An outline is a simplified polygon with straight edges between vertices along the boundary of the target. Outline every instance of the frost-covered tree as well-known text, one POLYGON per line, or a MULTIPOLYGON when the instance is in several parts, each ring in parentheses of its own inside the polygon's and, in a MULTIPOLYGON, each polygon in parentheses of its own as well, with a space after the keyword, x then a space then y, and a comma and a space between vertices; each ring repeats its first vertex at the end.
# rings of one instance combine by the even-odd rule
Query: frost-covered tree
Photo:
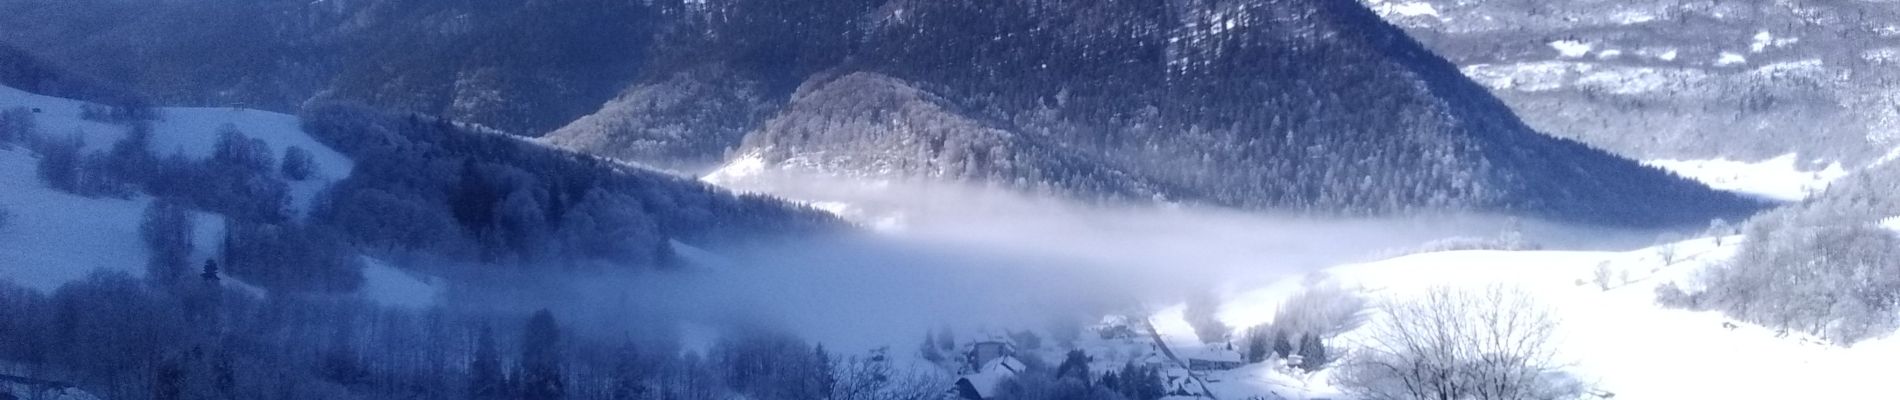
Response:
POLYGON ((172 199, 163 198, 152 201, 146 209, 139 229, 150 256, 146 266, 146 276, 153 283, 162 286, 169 286, 181 283, 189 271, 190 263, 189 258, 194 248, 193 240, 194 222, 189 210, 184 204, 172 199))
POLYGON ((1681 235, 1672 233, 1666 233, 1659 236, 1656 241, 1656 251, 1657 255, 1665 266, 1675 264, 1678 260, 1680 243, 1683 239, 1681 235))
POLYGON ((258 173, 265 173, 275 164, 275 160, 268 145, 262 141, 248 136, 234 125, 226 123, 218 128, 215 133, 217 138, 211 160, 221 166, 241 168, 258 173))
POLYGON ((720 368, 726 383, 736 392, 750 398, 794 400, 821 399, 830 394, 836 387, 832 374, 829 357, 795 337, 768 332, 748 332, 741 335, 723 339, 710 350, 712 362, 720 368))
POLYGON ((613 400, 632 400, 643 399, 655 392, 649 381, 654 373, 655 366, 641 355, 637 346, 630 341, 615 349, 613 368, 610 379, 609 398, 613 400))
POLYGON ((227 225, 227 235, 223 259, 230 275, 252 284, 275 290, 299 292, 317 292, 340 293, 354 291, 363 283, 362 263, 345 238, 327 226, 294 224, 265 224, 233 219, 227 225))
POLYGON ((1388 317, 1370 327, 1369 335, 1341 363, 1333 382, 1352 396, 1372 400, 1421 400, 1446 399, 1491 400, 1550 399, 1568 398, 1579 393, 1581 389, 1561 378, 1552 341, 1557 325, 1556 318, 1525 292, 1514 288, 1494 286, 1481 289, 1432 288, 1418 298, 1396 299, 1384 307, 1388 317))
POLYGON ((521 376, 518 391, 520 400, 560 400, 566 397, 568 389, 563 373, 564 367, 562 334, 551 312, 544 309, 535 313, 528 321, 523 338, 519 372, 521 376))
POLYGON ((1735 234, 1735 227, 1725 219, 1718 218, 1710 221, 1708 228, 1704 231, 1704 236, 1714 237, 1716 246, 1722 245, 1724 238, 1735 234))
POLYGON ((10 149, 12 144, 28 143, 38 135, 38 128, 35 114, 29 109, 25 107, 10 107, 0 110, 0 150, 10 149))
POLYGON ((1269 355, 1273 354, 1271 336, 1274 331, 1270 326, 1263 325, 1250 328, 1245 331, 1244 342, 1244 360, 1249 363, 1257 363, 1266 361, 1269 355))
MULTIPOLYGON (((1356 328, 1366 321, 1367 300, 1351 290, 1333 285, 1317 285, 1309 287, 1290 298, 1277 310, 1271 326, 1290 335, 1317 335, 1321 337, 1332 337, 1356 328)), ((1280 352, 1284 355, 1291 352, 1280 352)))
POLYGON ((1298 352, 1300 359, 1299 368, 1309 372, 1316 371, 1326 367, 1332 360, 1329 355, 1326 345, 1318 335, 1303 335, 1300 341, 1298 352))
POLYGON ((480 329, 475 347, 475 351, 468 367, 467 390, 468 398, 472 400, 500 400, 509 397, 499 353, 492 329, 485 326, 480 329))
POLYGON ((84 145, 82 137, 75 134, 62 137, 45 138, 37 141, 36 151, 39 156, 37 171, 39 178, 51 188, 70 193, 78 193, 81 188, 83 155, 81 151, 84 145))
POLYGON ((1598 264, 1593 271, 1592 276, 1592 281, 1601 291, 1608 291, 1613 288, 1612 273, 1609 261, 1605 261, 1598 264))
POLYGON ((1724 311, 1739 318, 1772 326, 1817 334, 1835 343, 1847 344, 1900 329, 1900 260, 1900 240, 1890 231, 1870 225, 1834 225, 1817 227, 1799 226, 1763 226, 1752 231, 1739 253, 1729 262, 1711 269, 1704 275, 1705 292, 1693 295, 1695 305, 1724 311))
POLYGON ((1089 382, 1093 380, 1093 374, 1091 373, 1089 365, 1093 360, 1086 352, 1076 349, 1066 353, 1063 360, 1058 366, 1055 372, 1055 376, 1060 379, 1075 379, 1085 382, 1089 382))
POLYGON ((945 356, 939 348, 936 342, 935 335, 927 332, 919 349, 919 356, 925 360, 935 364, 942 364, 945 360, 945 356))
POLYGON ((311 153, 300 146, 290 146, 285 150, 280 167, 280 173, 286 178, 292 181, 303 181, 311 178, 316 169, 316 163, 311 153))
POLYGON ((1272 353, 1282 358, 1286 358, 1293 355, 1295 349, 1286 330, 1282 329, 1275 329, 1271 337, 1272 353))
POLYGON ((136 123, 126 130, 126 136, 113 143, 106 156, 108 173, 114 178, 122 181, 143 184, 149 180, 155 166, 156 159, 151 152, 152 128, 150 123, 136 123))

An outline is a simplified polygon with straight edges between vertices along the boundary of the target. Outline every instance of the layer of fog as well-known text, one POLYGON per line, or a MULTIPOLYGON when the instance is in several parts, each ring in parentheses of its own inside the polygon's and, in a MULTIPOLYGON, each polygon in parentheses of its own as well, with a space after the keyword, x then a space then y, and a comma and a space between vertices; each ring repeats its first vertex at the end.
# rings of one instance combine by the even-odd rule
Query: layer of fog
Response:
POLYGON ((1090 205, 990 188, 957 185, 780 177, 751 177, 745 182, 720 182, 738 189, 760 191, 819 205, 867 226, 870 233, 846 237, 801 239, 712 255, 682 247, 694 262, 684 271, 626 281, 597 279, 590 282, 646 306, 664 303, 667 314, 713 330, 778 328, 840 348, 863 349, 890 344, 906 350, 930 330, 948 326, 961 333, 1068 329, 1109 313, 1139 313, 1176 303, 1189 295, 1234 293, 1331 266, 1388 256, 1433 241, 1452 237, 1493 238, 1508 230, 1520 231, 1525 239, 1553 249, 1638 248, 1657 236, 1651 232, 1615 232, 1488 216, 1455 215, 1375 219, 1315 219, 1178 206, 1143 207, 1090 205))

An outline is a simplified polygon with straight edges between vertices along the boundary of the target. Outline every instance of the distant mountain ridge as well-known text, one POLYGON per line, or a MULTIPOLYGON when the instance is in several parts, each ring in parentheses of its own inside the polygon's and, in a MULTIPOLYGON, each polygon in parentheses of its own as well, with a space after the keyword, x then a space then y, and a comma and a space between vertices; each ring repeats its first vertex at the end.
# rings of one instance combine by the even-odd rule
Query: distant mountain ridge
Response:
POLYGON ((1760 161, 1797 151, 1805 161, 1842 162, 1849 170, 1873 162, 1900 145, 1900 83, 1900 24, 1900 4, 1884 1, 1751 0, 1712 2, 1642 1, 1609 2, 1585 0, 1521 1, 1363 0, 1369 6, 1453 62, 1512 106, 1527 123, 1550 134, 1580 140, 1629 157, 1644 159, 1722 159, 1760 161))
MULTIPOLYGON (((1493 211, 1619 225, 1689 224, 1751 211, 1756 205, 1579 144, 1534 133, 1488 92, 1357 2, 1342 0, 915 1, 911 0, 731 1, 576 4, 486 1, 434 4, 371 0, 320 2, 267 1, 228 10, 185 5, 105 2, 115 12, 71 16, 30 0, 0 0, 0 12, 73 20, 136 21, 159 38, 130 44, 163 55, 190 55, 187 38, 219 27, 174 28, 160 21, 231 13, 261 19, 258 28, 293 36, 236 52, 283 59, 275 66, 160 56, 160 64, 183 62, 247 77, 204 84, 211 98, 281 92, 231 88, 267 76, 314 77, 309 96, 365 101, 376 107, 441 115, 533 137, 558 146, 681 171, 702 171, 736 155, 760 156, 772 165, 854 176, 905 177, 981 182, 1105 201, 1170 201, 1255 209, 1354 215, 1444 211, 1493 211), (294 62, 309 57, 334 60, 330 64, 294 62), (154 18, 124 11, 152 9, 154 18)), ((62 61, 106 49, 57 47, 64 39, 28 26, 0 29, 0 38, 64 55, 62 61)), ((133 79, 176 96, 198 97, 191 85, 170 86, 156 67, 133 79)), ((120 39, 127 31, 100 30, 81 34, 88 43, 120 39)))
POLYGON ((748 136, 740 153, 761 154, 768 163, 832 173, 930 177, 1011 183, 1010 178, 1029 178, 1024 189, 1060 188, 1083 197, 1160 198, 1233 207, 1352 214, 1380 214, 1438 210, 1498 211, 1613 224, 1688 223, 1751 209, 1749 203, 1571 141, 1540 135, 1519 122, 1504 105, 1445 62, 1354 2, 1301 0, 1262 2, 1029 2, 979 6, 957 2, 894 1, 881 8, 864 47, 833 78, 821 76, 778 115, 748 136), (890 100, 895 111, 851 104, 889 92, 918 93, 890 100))

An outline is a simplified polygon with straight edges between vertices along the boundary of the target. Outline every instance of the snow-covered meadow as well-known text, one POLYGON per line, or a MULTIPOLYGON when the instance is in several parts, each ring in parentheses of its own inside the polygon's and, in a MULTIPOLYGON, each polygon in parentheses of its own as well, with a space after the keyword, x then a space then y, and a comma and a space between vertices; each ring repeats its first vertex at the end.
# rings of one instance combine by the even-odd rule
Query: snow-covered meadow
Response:
MULTIPOLYGON (((1717 312, 1671 309, 1656 303, 1655 287, 1669 282, 1693 286, 1698 273, 1733 256, 1743 238, 1701 238, 1630 251, 1464 251, 1420 254, 1373 262, 1340 266, 1229 296, 1219 315, 1228 325, 1242 328, 1268 322, 1283 301, 1309 285, 1336 285, 1354 289, 1377 302, 1407 301, 1436 286, 1476 291, 1495 284, 1524 289, 1558 318, 1559 330, 1554 342, 1564 370, 1597 397, 1622 399, 1745 398, 1857 398, 1885 391, 1880 375, 1900 353, 1900 339, 1880 338, 1842 348, 1799 333, 1782 332, 1731 319, 1717 312)), ((1340 389, 1332 385, 1330 369, 1310 374, 1267 364, 1259 364, 1207 374, 1212 388, 1224 398, 1245 398, 1258 395, 1296 399, 1340 398, 1340 389)), ((1176 350, 1201 346, 1177 307, 1157 315, 1155 325, 1176 350)), ((1367 339, 1363 328, 1338 336, 1332 343, 1346 351, 1367 339)))
MULTIPOLYGON (((139 232, 144 212, 153 199, 141 194, 124 199, 81 196, 49 188, 36 174, 39 156, 21 145, 0 150, 0 207, 10 211, 10 222, 0 229, 0 277, 30 288, 49 291, 105 268, 142 275, 148 254, 139 232)), ((150 150, 159 158, 177 154, 197 161, 212 156, 221 130, 233 129, 264 144, 279 159, 292 146, 307 150, 316 168, 310 179, 290 182, 289 209, 298 214, 306 213, 320 191, 350 176, 355 162, 302 131, 297 116, 238 108, 169 107, 156 109, 160 119, 154 123, 150 150)), ((86 152, 105 151, 125 136, 128 127, 81 118, 86 102, 35 94, 0 85, 0 108, 22 107, 32 110, 37 131, 44 136, 80 136, 86 152)), ((394 305, 415 307, 429 305, 435 294, 426 280, 374 260, 366 260, 364 297, 394 305)), ((224 235, 224 218, 220 215, 194 211, 194 263, 210 258, 224 235)))

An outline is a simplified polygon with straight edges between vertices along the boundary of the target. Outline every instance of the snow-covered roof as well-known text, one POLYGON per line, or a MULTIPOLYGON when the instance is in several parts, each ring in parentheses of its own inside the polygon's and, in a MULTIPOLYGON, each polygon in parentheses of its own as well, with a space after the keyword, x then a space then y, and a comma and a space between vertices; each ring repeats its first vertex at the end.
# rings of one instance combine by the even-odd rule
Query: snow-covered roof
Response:
POLYGON ((991 397, 997 384, 1013 376, 1027 367, 1022 362, 1013 357, 1005 356, 989 362, 978 369, 975 373, 965 375, 961 378, 969 381, 979 394, 986 398, 991 397))

